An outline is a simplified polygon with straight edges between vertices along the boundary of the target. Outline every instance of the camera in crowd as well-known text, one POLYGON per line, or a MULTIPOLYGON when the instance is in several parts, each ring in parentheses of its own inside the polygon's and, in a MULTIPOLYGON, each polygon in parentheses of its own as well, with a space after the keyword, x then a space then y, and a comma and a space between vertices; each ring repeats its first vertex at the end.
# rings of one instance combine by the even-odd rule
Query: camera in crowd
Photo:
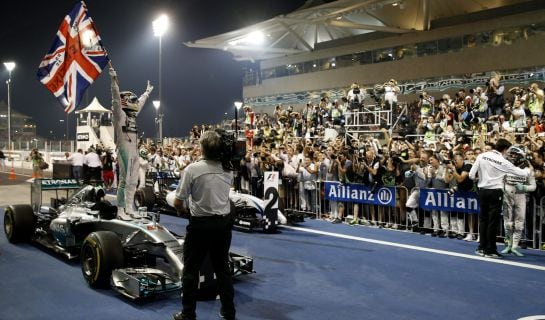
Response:
MULTIPOLYGON (((509 90, 510 93, 516 96, 521 97, 525 95, 525 89, 523 88, 518 87, 514 87, 509 90)), ((530 90, 529 88, 526 90, 530 90)))
POLYGON ((246 140, 237 140, 234 132, 228 132, 222 129, 216 129, 215 131, 220 135, 222 143, 220 160, 224 169, 230 171, 236 171, 240 169, 241 160, 245 158, 246 152, 246 140))

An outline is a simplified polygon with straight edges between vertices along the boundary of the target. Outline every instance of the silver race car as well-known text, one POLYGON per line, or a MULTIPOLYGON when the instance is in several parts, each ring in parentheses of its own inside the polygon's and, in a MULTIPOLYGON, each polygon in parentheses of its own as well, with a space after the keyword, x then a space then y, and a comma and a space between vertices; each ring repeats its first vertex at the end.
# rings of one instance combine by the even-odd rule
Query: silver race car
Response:
MULTIPOLYGON (((170 231, 158 222, 158 214, 140 210, 138 216, 125 219, 117 216, 117 208, 105 200, 105 191, 99 187, 89 186, 80 187, 75 179, 36 179, 31 186, 31 205, 11 205, 5 208, 4 219, 4 229, 7 239, 12 243, 31 241, 35 242, 70 259, 79 257, 83 276, 91 287, 105 287, 110 286, 123 295, 132 299, 146 298, 155 294, 175 291, 181 289, 181 276, 183 268, 183 238, 170 231), (50 205, 44 205, 42 200, 50 197, 50 205)), ((215 297, 217 288, 210 261, 205 261, 201 269, 200 297, 204 299, 215 297)), ((234 277, 253 272, 253 258, 230 252, 230 265, 234 277)))

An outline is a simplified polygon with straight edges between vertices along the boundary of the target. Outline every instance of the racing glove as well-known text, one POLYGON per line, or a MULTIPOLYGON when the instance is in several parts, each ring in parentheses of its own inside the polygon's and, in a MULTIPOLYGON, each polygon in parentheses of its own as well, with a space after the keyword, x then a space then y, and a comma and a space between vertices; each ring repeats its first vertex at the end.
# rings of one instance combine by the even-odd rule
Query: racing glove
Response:
POLYGON ((515 188, 518 193, 522 193, 526 192, 527 188, 526 185, 519 183, 515 185, 515 188))
POLYGON ((153 91, 154 87, 153 84, 152 86, 149 80, 147 82, 147 87, 145 92, 149 97, 149 94, 153 91))
POLYGON ((112 78, 117 78, 117 73, 113 68, 109 68, 109 73, 112 78))

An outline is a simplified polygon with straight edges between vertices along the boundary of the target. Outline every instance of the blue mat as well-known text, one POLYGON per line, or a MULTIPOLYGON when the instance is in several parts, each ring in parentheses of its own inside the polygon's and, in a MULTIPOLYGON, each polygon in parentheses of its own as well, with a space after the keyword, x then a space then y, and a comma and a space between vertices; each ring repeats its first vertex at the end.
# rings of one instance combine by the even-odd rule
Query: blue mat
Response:
MULTIPOLYGON (((254 256, 256 274, 246 276, 235 282, 238 319, 503 319, 517 319, 525 316, 545 314, 545 306, 542 298, 545 294, 545 271, 538 270, 384 245, 284 228, 279 234, 269 234, 234 232, 232 251, 254 256)), ((180 307, 180 297, 176 294, 167 295, 142 303, 131 302, 111 290, 95 290, 88 287, 82 277, 79 262, 69 262, 32 244, 9 245, 2 231, 0 237, 0 280, 2 284, 0 300, 0 319, 169 319, 180 307)), ((309 220, 299 226, 305 229, 411 245, 463 254, 471 254, 477 244, 449 239, 440 239, 411 233, 344 225, 333 225, 323 221, 309 220)), ((219 301, 198 302, 198 319, 218 319, 219 301)), ((545 256, 542 252, 526 250, 527 256, 522 258, 507 257, 507 260, 545 266, 545 256)), ((163 215, 160 221, 174 232, 183 234, 187 221, 180 218, 163 215)), ((0 219, 3 223, 3 211, 0 209, 0 219)))

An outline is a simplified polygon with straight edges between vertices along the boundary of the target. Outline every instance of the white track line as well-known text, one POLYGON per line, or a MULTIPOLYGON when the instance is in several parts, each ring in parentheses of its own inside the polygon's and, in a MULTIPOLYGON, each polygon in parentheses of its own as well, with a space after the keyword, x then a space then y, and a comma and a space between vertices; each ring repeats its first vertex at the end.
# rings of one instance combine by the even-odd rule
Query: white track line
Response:
POLYGON ((335 233, 290 226, 282 226, 285 228, 305 232, 317 234, 339 238, 376 244, 407 249, 438 254, 463 258, 483 261, 531 269, 542 271, 545 271, 545 266, 542 266, 500 259, 496 259, 481 257, 476 255, 460 253, 417 246, 385 241, 378 240, 335 233))

